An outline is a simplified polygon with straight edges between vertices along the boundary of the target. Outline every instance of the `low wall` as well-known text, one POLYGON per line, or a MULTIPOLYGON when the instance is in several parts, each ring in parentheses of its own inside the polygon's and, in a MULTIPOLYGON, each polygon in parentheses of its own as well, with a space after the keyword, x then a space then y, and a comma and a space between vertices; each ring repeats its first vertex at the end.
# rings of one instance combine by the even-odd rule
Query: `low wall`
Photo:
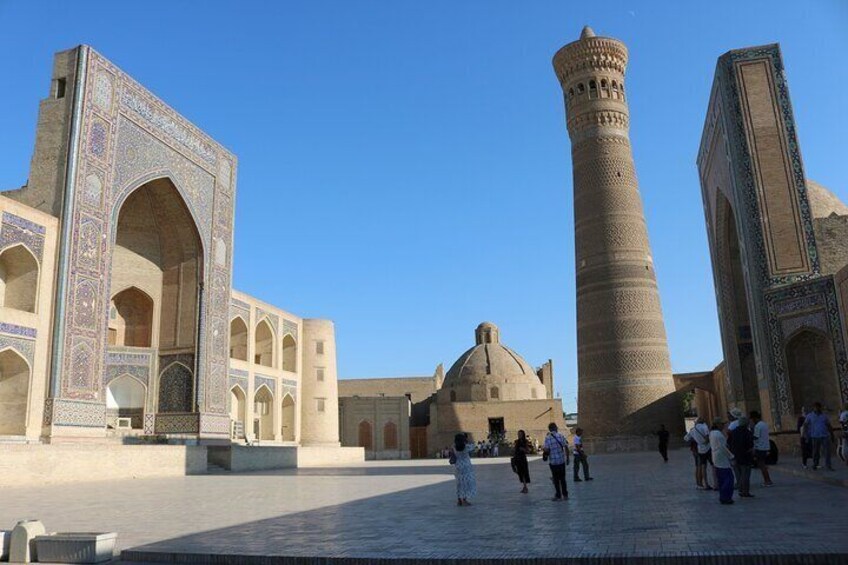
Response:
POLYGON ((22 486, 34 484, 62 483, 106 480, 177 476, 206 473, 207 457, 206 448, 201 446, 169 445, 140 445, 67 443, 63 444, 26 445, 0 444, 0 486, 22 486))
POLYGON ((333 467, 341 467, 352 464, 363 463, 365 459, 364 447, 341 447, 307 446, 305 447, 299 447, 297 453, 297 467, 318 467, 322 466, 333 467))
POLYGON ((231 446, 207 446, 208 454, 208 462, 219 466, 230 471, 239 472, 288 468, 295 468, 298 464, 298 446, 261 446, 252 447, 237 445, 231 446))

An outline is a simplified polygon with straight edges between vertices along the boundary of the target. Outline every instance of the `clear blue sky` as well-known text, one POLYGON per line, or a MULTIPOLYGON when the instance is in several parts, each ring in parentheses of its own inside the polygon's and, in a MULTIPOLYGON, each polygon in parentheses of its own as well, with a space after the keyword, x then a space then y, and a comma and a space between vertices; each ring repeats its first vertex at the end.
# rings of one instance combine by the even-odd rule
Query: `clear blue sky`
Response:
POLYGON ((237 288, 303 316, 335 319, 342 377, 430 374, 439 361, 448 365, 472 344, 474 326, 484 319, 500 324, 502 340, 537 365, 553 357, 557 382, 567 410, 575 406, 576 380, 573 239, 570 153, 560 89, 549 62, 557 48, 577 38, 583 25, 627 42, 631 56, 628 79, 632 140, 653 248, 675 372, 710 369, 720 360, 721 352, 699 186, 694 163, 716 58, 732 48, 775 42, 782 43, 807 174, 848 200, 845 103, 848 87, 848 1, 681 2, 585 2, 228 2, 0 2, 0 188, 13 188, 26 182, 39 100, 48 93, 52 53, 82 43, 90 44, 239 156, 234 284, 237 288))

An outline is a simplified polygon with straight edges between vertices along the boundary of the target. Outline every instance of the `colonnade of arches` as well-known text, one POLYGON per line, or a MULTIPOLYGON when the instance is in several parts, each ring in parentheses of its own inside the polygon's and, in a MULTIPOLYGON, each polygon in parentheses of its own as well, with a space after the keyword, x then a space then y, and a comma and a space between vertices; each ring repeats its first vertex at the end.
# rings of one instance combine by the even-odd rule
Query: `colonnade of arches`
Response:
POLYGON ((248 362, 249 361, 256 365, 292 372, 297 372, 297 342, 291 334, 285 333, 279 343, 273 328, 265 316, 254 327, 252 338, 246 321, 239 315, 231 320, 230 329, 230 350, 229 355, 231 359, 248 362), (253 347, 253 357, 249 359, 249 345, 252 341, 253 347))
POLYGON ((281 404, 277 404, 275 395, 268 387, 263 384, 256 389, 253 396, 252 410, 249 410, 246 391, 239 385, 234 385, 230 390, 230 418, 232 422, 232 440, 242 440, 249 436, 261 441, 277 441, 292 442, 296 441, 296 403, 292 395, 288 393, 283 394, 281 404))

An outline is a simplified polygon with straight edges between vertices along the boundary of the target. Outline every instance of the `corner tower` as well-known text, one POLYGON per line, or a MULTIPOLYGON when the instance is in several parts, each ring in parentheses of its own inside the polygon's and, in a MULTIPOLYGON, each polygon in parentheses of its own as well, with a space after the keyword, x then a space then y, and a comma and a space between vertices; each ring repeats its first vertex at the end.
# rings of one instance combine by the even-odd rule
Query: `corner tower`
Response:
POLYGON ((674 405, 674 389, 665 330, 648 236, 629 139, 629 111, 626 100, 624 76, 629 55, 626 46, 615 38, 597 37, 587 25, 578 40, 563 47, 554 56, 553 65, 564 94, 568 133, 571 140, 574 194, 578 361, 579 423, 590 437, 643 436, 661 423, 674 424, 678 415, 674 405))

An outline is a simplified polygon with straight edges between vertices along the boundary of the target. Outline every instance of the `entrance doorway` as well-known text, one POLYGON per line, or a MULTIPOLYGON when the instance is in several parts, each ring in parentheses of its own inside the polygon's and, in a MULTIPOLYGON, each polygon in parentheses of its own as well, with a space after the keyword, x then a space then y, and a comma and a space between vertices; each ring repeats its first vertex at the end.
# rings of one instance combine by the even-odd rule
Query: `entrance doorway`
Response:
POLYGON ((504 417, 498 418, 488 418, 489 426, 489 433, 490 437, 501 437, 505 434, 504 417))

